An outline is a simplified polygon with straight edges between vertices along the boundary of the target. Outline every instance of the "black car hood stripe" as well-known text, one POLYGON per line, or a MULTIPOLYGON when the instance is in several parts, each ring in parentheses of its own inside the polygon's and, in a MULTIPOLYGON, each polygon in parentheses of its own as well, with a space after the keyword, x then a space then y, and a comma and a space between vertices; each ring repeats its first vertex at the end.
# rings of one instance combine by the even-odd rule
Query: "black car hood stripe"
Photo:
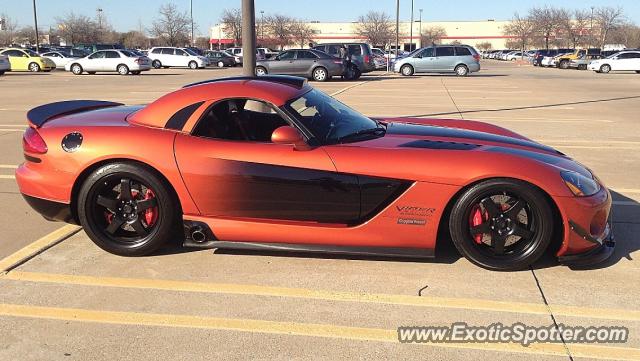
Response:
POLYGON ((408 123, 402 123, 390 122, 387 129, 387 134, 392 135, 403 135, 426 136, 467 139, 472 140, 493 142, 520 146, 532 148, 556 154, 562 154, 552 148, 532 141, 505 136, 477 131, 464 129, 452 128, 437 126, 408 123))

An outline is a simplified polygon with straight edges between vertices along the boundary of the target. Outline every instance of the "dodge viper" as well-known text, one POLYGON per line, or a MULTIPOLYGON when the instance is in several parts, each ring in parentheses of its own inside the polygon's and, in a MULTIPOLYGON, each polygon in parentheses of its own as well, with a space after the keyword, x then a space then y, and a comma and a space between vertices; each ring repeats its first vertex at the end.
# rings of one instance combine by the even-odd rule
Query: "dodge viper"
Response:
POLYGON ((41 105, 27 112, 28 127, 23 136, 24 163, 15 172, 20 191, 30 205, 47 219, 80 224, 96 245, 109 252, 125 256, 148 255, 172 240, 193 247, 324 252, 402 257, 433 257, 437 242, 452 241, 458 251, 476 265, 495 270, 516 270, 528 267, 549 250, 564 264, 584 266, 604 261, 615 249, 610 224, 611 195, 601 181, 588 169, 558 151, 503 128, 483 122, 446 119, 399 118, 370 119, 306 83, 306 79, 284 76, 222 78, 189 84, 145 106, 128 106, 110 101, 74 100, 41 105))

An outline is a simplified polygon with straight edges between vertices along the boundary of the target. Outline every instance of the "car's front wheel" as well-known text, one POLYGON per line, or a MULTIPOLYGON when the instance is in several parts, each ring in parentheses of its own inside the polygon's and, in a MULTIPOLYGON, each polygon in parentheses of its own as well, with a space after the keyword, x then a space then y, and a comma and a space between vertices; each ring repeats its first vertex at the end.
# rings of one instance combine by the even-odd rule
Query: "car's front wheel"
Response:
POLYGON ((327 81, 328 79, 328 73, 326 69, 322 67, 318 67, 313 70, 312 75, 313 79, 320 82, 327 81))
POLYGON ((179 210, 177 198, 160 177, 143 166, 132 163, 115 163, 102 166, 92 172, 84 182, 78 195, 78 214, 80 222, 88 236, 101 248, 111 253, 123 256, 141 256, 150 254, 169 241, 174 236, 179 219, 179 210))
POLYGON ((198 65, 196 61, 190 61, 188 65, 189 68, 194 70, 198 68, 198 65))
POLYGON ((152 63, 152 67, 155 69, 160 69, 162 66, 161 62, 158 60, 154 60, 152 63))
POLYGON ((268 72, 267 72, 266 68, 265 68, 261 66, 257 66, 255 70, 256 77, 257 76, 262 76, 267 75, 268 72))
POLYGON ((600 73, 609 73, 611 70, 611 66, 607 64, 605 64, 600 67, 600 73))
POLYGON ((449 229, 454 245, 463 256, 472 262, 487 269, 504 271, 525 269, 541 257, 550 244, 553 231, 553 216, 545 194, 537 188, 525 182, 511 179, 493 179, 478 183, 464 192, 452 208, 449 223, 449 229))
POLYGON ((410 65, 408 64, 406 64, 401 67, 400 71, 403 76, 410 76, 414 74, 414 68, 410 65))
POLYGON ((224 67, 224 63, 223 61, 219 61, 217 64, 217 65, 219 68, 223 68, 224 67))
POLYGON ((73 64, 71 67, 71 72, 75 75, 81 75, 83 71, 83 69, 81 65, 79 64, 73 64))

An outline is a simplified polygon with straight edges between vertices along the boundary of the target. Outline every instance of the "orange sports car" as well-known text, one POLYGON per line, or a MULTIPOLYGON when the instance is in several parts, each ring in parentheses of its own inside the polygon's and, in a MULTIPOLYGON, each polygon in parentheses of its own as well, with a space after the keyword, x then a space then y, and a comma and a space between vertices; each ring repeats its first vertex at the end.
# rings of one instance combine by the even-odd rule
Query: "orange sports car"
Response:
POLYGON ((216 79, 188 85, 145 106, 128 106, 108 101, 74 100, 42 105, 27 112, 29 126, 22 141, 26 160, 16 171, 16 179, 27 202, 47 219, 80 224, 95 243, 106 251, 123 256, 148 255, 173 239, 194 247, 281 250, 417 257, 433 257, 437 239, 453 242, 460 253, 474 263, 493 270, 514 270, 529 267, 549 248, 563 263, 582 266, 602 261, 612 254, 614 245, 610 225, 611 196, 604 185, 590 170, 556 150, 498 126, 468 120, 402 118, 378 119, 366 117, 295 77, 265 76, 216 79))

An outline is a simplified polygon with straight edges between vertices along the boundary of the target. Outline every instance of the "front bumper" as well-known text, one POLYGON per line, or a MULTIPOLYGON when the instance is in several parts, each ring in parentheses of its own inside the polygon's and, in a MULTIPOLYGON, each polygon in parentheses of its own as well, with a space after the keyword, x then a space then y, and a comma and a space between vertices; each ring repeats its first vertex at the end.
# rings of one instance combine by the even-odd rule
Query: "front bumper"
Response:
MULTIPOLYGON (((608 259, 614 253, 615 243, 611 222, 609 221, 604 235, 599 239, 593 239, 593 241, 600 244, 584 253, 562 256, 558 257, 559 262, 571 267, 584 267, 598 264, 608 259)), ((569 227, 578 234, 583 233, 582 237, 589 237, 587 233, 576 225, 574 223, 569 227)))

